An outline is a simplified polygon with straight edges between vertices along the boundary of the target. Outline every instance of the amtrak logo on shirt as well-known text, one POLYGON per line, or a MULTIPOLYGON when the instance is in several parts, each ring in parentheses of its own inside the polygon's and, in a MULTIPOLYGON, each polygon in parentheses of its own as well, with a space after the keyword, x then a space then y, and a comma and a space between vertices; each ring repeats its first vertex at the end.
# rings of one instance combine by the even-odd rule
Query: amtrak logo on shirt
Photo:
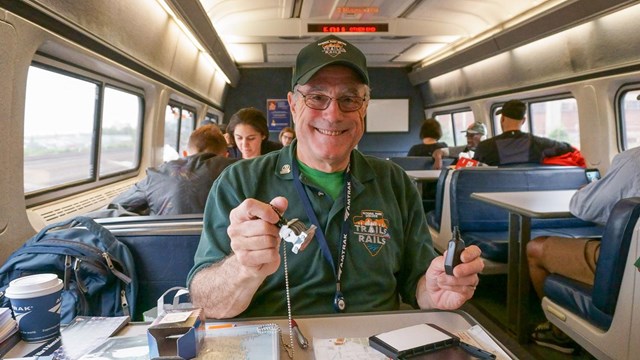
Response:
POLYGON ((353 217, 353 222, 355 229, 354 233, 357 237, 359 243, 363 244, 372 256, 376 256, 390 238, 388 230, 389 228, 388 220, 384 218, 384 214, 380 211, 376 210, 362 210, 361 214, 353 217))
POLYGON ((346 48, 345 50, 346 43, 341 41, 332 39, 333 40, 327 40, 317 45, 322 47, 322 52, 332 57, 336 57, 342 53, 346 53, 346 48))

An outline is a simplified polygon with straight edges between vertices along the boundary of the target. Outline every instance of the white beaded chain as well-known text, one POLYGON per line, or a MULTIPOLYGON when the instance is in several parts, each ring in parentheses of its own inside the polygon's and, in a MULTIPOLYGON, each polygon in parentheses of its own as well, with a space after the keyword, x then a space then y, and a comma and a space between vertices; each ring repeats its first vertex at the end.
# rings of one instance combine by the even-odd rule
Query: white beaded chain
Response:
POLYGON ((288 323, 290 338, 290 343, 287 347, 281 333, 281 340, 282 344, 290 359, 293 359, 294 348, 293 341, 292 320, 292 316, 290 295, 290 291, 288 275, 287 252, 286 246, 286 242, 282 240, 283 250, 284 269, 285 279, 285 283, 287 306, 288 319, 288 323))

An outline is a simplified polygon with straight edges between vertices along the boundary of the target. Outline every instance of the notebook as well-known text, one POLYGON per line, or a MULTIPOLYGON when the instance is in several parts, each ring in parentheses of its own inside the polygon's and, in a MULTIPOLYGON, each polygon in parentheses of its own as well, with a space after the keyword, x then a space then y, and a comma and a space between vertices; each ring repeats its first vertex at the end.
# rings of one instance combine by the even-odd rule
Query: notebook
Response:
POLYGON ((400 359, 422 354, 433 352, 444 348, 451 347, 457 344, 458 338, 441 328, 433 324, 419 324, 379 334, 369 337, 369 345, 375 349, 394 359, 400 359))

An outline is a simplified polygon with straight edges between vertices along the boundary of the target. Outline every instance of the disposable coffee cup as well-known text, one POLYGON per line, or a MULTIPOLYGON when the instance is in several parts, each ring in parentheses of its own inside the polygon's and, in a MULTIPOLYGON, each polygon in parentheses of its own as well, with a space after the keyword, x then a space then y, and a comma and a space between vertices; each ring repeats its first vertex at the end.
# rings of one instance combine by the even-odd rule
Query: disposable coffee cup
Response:
POLYGON ((60 333, 60 323, 61 297, 63 284, 56 274, 38 274, 21 277, 11 281, 4 295, 10 299, 12 311, 17 322, 19 331, 23 340, 27 342, 42 342, 57 337, 60 333))

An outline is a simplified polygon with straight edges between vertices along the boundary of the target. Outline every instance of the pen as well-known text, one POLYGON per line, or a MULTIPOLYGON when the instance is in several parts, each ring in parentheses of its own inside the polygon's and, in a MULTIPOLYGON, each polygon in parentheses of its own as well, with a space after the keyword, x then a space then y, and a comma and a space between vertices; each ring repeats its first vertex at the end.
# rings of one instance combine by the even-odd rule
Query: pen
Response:
POLYGON ((297 341, 299 345, 302 349, 306 349, 308 346, 308 341, 304 335, 303 335, 298 326, 296 322, 292 318, 291 322, 292 328, 295 335, 297 341))
POLYGON ((495 355, 489 352, 462 341, 459 341, 459 346, 465 351, 475 357, 481 359, 495 359, 496 357, 495 355))
POLYGON ((209 325, 208 328, 210 330, 214 329, 218 329, 234 327, 236 325, 229 323, 222 323, 224 324, 219 324, 209 325))

